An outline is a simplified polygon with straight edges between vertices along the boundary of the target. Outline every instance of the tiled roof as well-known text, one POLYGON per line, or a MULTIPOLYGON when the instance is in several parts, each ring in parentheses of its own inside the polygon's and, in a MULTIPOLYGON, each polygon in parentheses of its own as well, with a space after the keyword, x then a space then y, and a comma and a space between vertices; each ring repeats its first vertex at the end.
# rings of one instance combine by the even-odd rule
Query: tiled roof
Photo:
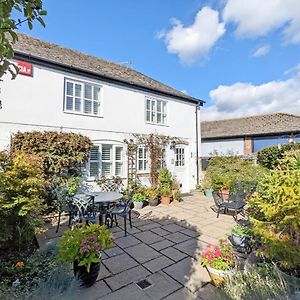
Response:
POLYGON ((43 41, 24 34, 18 33, 18 41, 14 46, 15 53, 28 56, 30 58, 35 58, 69 68, 87 71, 105 78, 118 81, 127 84, 162 93, 168 96, 172 96, 193 102, 203 101, 190 96, 182 92, 176 90, 164 84, 130 68, 89 55, 48 42, 43 41))
POLYGON ((237 137, 252 136, 262 135, 279 134, 289 134, 295 132, 300 132, 300 116, 284 113, 276 113, 272 114, 252 116, 241 118, 229 119, 214 121, 207 121, 201 122, 201 138, 204 139, 237 137))

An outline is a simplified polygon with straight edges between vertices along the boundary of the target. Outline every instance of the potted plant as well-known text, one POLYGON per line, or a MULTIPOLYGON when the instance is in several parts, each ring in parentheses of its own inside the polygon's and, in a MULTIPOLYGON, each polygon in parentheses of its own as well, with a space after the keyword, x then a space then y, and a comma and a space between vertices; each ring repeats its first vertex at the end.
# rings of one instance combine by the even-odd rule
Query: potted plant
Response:
POLYGON ((106 249, 112 246, 112 235, 105 226, 100 226, 96 224, 84 225, 86 224, 79 224, 72 230, 66 230, 58 245, 58 260, 65 263, 73 263, 74 274, 81 282, 81 284, 87 287, 92 286, 96 281, 100 270, 101 258, 101 252, 106 249))
POLYGON ((238 246, 242 246, 245 242, 245 240, 250 238, 251 236, 251 231, 248 227, 239 225, 233 227, 231 231, 231 235, 234 245, 238 246))
POLYGON ((166 205, 170 204, 171 200, 172 192, 170 187, 168 186, 164 186, 160 188, 161 199, 161 203, 165 205, 166 205))
POLYGON ((170 172, 167 168, 162 168, 159 173, 158 180, 160 187, 165 186, 171 186, 172 178, 172 176, 170 172))
POLYGON ((229 272, 235 265, 234 255, 230 246, 226 241, 220 240, 218 245, 208 245, 204 251, 201 255, 201 262, 202 266, 206 267, 209 274, 214 285, 219 286, 223 283, 225 277, 229 272))
POLYGON ((171 185, 172 195, 173 200, 176 200, 178 199, 175 199, 176 197, 177 192, 180 191, 180 184, 177 179, 173 178, 171 181, 171 185))
POLYGON ((158 203, 159 190, 158 189, 154 187, 149 187, 151 188, 146 189, 146 195, 148 202, 150 206, 156 206, 158 203))
POLYGON ((142 209, 144 202, 145 200, 146 202, 146 197, 145 193, 139 192, 137 193, 135 193, 132 198, 134 204, 134 208, 137 209, 142 209))

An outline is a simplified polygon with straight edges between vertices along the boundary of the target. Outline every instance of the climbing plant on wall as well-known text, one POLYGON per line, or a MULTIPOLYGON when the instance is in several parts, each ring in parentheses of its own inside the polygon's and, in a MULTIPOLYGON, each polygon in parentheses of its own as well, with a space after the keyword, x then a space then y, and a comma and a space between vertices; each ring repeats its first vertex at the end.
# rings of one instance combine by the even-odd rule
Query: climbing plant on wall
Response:
POLYGON ((132 151, 132 155, 136 155, 138 145, 143 145, 147 148, 149 152, 150 166, 150 177, 152 186, 157 186, 158 182, 158 178, 159 170, 161 166, 161 162, 163 153, 163 149, 168 145, 172 143, 175 147, 176 144, 188 144, 187 141, 183 140, 179 138, 156 134, 151 134, 147 135, 141 134, 135 134, 134 139, 126 140, 124 141, 130 149, 135 149, 135 154, 132 151))

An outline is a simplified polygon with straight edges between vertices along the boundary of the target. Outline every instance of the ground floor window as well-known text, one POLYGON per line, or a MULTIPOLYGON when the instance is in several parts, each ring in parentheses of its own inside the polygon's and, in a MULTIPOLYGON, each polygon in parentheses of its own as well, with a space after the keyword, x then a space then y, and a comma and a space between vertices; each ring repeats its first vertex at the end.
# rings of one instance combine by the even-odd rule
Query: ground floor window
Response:
POLYGON ((184 166, 185 164, 185 152, 183 147, 176 147, 175 152, 175 166, 184 166))
POLYGON ((148 155, 148 149, 146 147, 142 146, 139 146, 137 152, 138 150, 137 157, 137 170, 140 172, 149 172, 148 155))
POLYGON ((109 178, 114 176, 118 176, 123 177, 123 147, 121 146, 110 144, 103 144, 101 145, 93 146, 91 149, 89 163, 89 176, 92 177, 98 178, 102 176, 109 178))

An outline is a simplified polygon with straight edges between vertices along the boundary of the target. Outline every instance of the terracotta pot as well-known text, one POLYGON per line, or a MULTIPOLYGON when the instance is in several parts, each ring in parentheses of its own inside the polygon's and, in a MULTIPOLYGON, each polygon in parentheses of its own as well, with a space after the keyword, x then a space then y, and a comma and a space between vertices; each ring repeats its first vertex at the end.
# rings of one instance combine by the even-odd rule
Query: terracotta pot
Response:
POLYGON ((230 192, 231 191, 227 190, 223 189, 225 190, 220 190, 220 196, 221 196, 223 200, 228 200, 230 192))
POLYGON ((171 200, 170 196, 161 196, 161 203, 165 205, 166 205, 170 204, 171 200))
POLYGON ((217 287, 222 285, 226 276, 227 276, 230 271, 224 271, 215 269, 208 266, 206 267, 212 281, 215 286, 217 286, 217 287))
POLYGON ((81 283, 81 286, 89 287, 93 285, 96 281, 100 270, 100 267, 101 263, 92 263, 90 268, 90 272, 87 272, 87 270, 85 266, 78 266, 78 264, 77 262, 73 262, 73 269, 75 277, 78 278, 81 283))

